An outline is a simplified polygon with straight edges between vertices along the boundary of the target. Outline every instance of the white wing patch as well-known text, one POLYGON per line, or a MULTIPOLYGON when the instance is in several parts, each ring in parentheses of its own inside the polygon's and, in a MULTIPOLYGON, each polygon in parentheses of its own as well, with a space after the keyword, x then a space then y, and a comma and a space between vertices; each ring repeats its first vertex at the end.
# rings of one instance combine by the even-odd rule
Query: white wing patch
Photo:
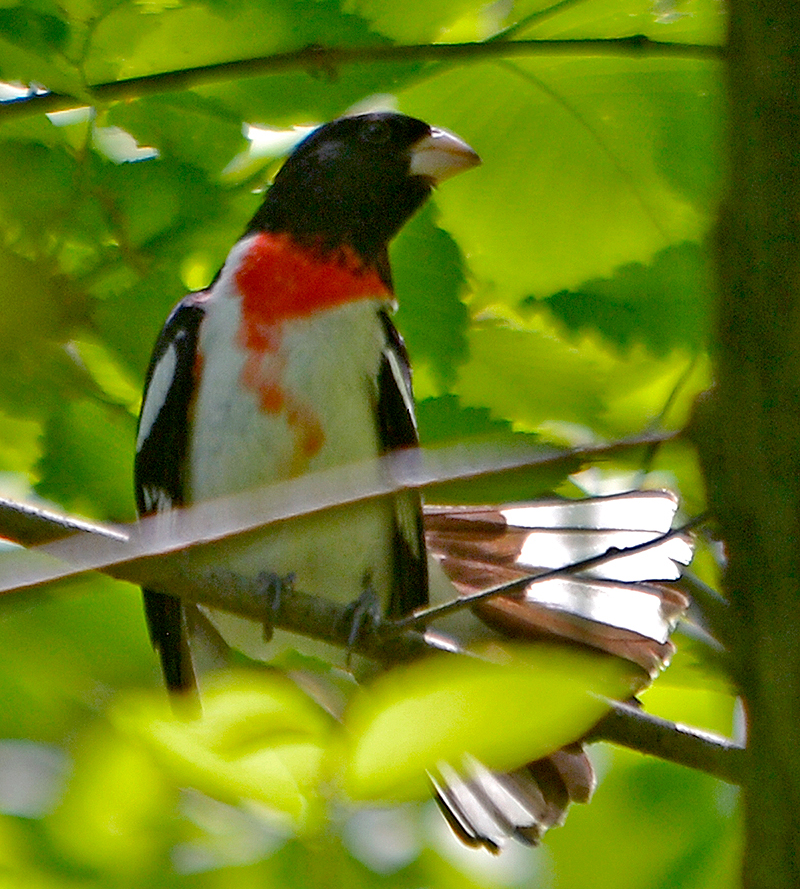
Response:
POLYGON ((406 383, 406 378, 398 360, 397 354, 391 349, 386 349, 383 354, 389 364, 398 389, 400 392, 406 409, 410 417, 415 420, 416 416, 412 393, 410 392, 406 383))
POLYGON ((157 363, 154 368, 147 391, 141 414, 136 446, 137 453, 147 438, 166 400, 167 395, 174 381, 177 365, 178 356, 176 346, 172 342, 157 363))
POLYGON ((142 489, 142 497, 146 513, 156 512, 157 513, 166 512, 172 509, 173 503, 172 499, 168 493, 161 488, 145 485, 142 489))

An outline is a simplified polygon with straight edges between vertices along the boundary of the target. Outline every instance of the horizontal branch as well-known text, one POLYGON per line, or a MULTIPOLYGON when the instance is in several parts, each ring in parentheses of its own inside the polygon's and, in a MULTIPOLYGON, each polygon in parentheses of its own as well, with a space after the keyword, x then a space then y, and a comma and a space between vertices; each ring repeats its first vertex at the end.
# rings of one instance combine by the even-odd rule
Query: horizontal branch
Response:
MULTIPOLYGON (((676 43, 652 40, 642 34, 616 38, 591 38, 571 40, 512 40, 481 42, 343 47, 307 46, 298 50, 153 74, 88 86, 87 90, 98 104, 187 89, 209 84, 300 69, 333 77, 339 67, 353 64, 428 61, 455 61, 545 55, 595 56, 602 55, 636 58, 667 56, 695 60, 718 60, 724 57, 724 47, 705 44, 676 43)), ((64 110, 86 104, 85 99, 56 93, 47 93, 0 107, 0 120, 64 110)))
MULTIPOLYGON (((200 575, 169 561, 165 572, 163 559, 157 574, 151 577, 151 583, 176 595, 269 623, 283 629, 353 651, 386 666, 416 658, 442 647, 433 636, 406 629, 399 633, 391 622, 366 625, 355 640, 351 640, 352 613, 347 607, 296 591, 281 598, 276 610, 269 610, 263 586, 256 582, 218 571, 200 575)), ((733 784, 742 784, 745 751, 731 741, 647 714, 636 707, 615 701, 609 701, 610 710, 585 741, 605 741, 712 775, 733 784)), ((142 564, 131 564, 113 569, 115 576, 130 580, 134 574, 141 577, 142 564)), ((443 650, 458 651, 456 645, 443 650)))
MULTIPOLYGON (((295 590, 282 597, 274 608, 268 605, 269 599, 262 581, 215 569, 200 569, 185 552, 171 552, 124 558, 130 539, 121 529, 97 525, 30 506, 0 499, 0 520, 5 531, 14 527, 18 541, 34 542, 63 540, 85 546, 99 540, 118 551, 119 559, 101 570, 110 577, 165 592, 190 602, 213 607, 343 648, 347 648, 381 663, 394 663, 415 657, 433 648, 418 632, 384 633, 375 627, 354 641, 350 638, 351 616, 347 609, 330 601, 295 590)), ((51 568, 53 547, 6 556, 0 563, 5 566, 19 558, 31 561, 44 572, 51 568)))

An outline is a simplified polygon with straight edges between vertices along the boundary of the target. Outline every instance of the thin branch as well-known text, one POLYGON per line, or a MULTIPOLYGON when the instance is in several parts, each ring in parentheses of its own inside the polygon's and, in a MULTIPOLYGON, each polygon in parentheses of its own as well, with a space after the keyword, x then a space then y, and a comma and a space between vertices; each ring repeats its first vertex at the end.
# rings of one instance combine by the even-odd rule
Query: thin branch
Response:
POLYGON ((179 555, 157 560, 140 560, 115 567, 108 572, 114 576, 177 596, 187 601, 226 611, 262 623, 267 633, 274 627, 332 645, 362 655, 386 666, 413 659, 436 650, 457 651, 458 645, 447 646, 418 632, 402 633, 386 632, 383 622, 366 615, 356 638, 352 638, 353 614, 351 607, 289 588, 273 605, 273 595, 261 578, 250 578, 215 568, 198 570, 191 561, 179 555))
POLYGON ((603 553, 580 560, 561 567, 527 575, 447 603, 418 610, 409 616, 394 622, 396 627, 401 630, 418 627, 430 621, 470 607, 477 603, 500 595, 518 592, 529 585, 545 581, 568 574, 575 574, 590 569, 614 559, 650 550, 673 538, 680 536, 708 520, 708 514, 703 514, 648 541, 628 547, 611 547, 603 553))
MULTIPOLYGON (((652 40, 642 34, 618 38, 557 39, 479 42, 440 44, 387 45, 358 47, 327 47, 315 45, 284 53, 206 65, 92 85, 87 88, 95 103, 99 104, 188 89, 204 85, 295 70, 303 70, 333 75, 340 66, 373 63, 474 60, 547 55, 596 56, 600 55, 633 58, 667 57, 694 60, 721 60, 725 53, 724 47, 705 44, 676 43, 652 40)), ((52 92, 21 102, 8 103, 0 108, 0 120, 64 110, 86 104, 84 99, 52 92)))
POLYGON ((551 6, 541 9, 535 10, 512 25, 488 38, 488 42, 494 42, 512 39, 517 34, 530 27, 557 15, 564 10, 589 1, 587 0, 559 0, 551 6))
POLYGON ((110 526, 91 523, 78 517, 57 513, 32 504, 23 503, 5 498, 0 498, 0 537, 27 547, 40 546, 76 534, 94 534, 127 541, 128 535, 123 531, 118 531, 110 526))
MULTIPOLYGON (((85 545, 96 539, 104 541, 121 556, 127 553, 127 557, 105 567, 102 572, 114 578, 168 593, 190 602, 217 608, 301 635, 309 636, 339 647, 347 647, 380 663, 392 663, 409 659, 434 648, 418 633, 384 633, 381 627, 368 626, 355 642, 350 637, 352 616, 346 608, 330 601, 294 590, 283 596, 274 608, 269 606, 264 582, 213 568, 200 568, 183 552, 131 557, 137 545, 120 529, 93 524, 33 507, 0 499, 0 515, 8 525, 9 518, 20 535, 30 542, 46 539, 50 541, 65 540, 85 545)), ((50 559, 42 554, 49 549, 43 546, 40 550, 12 554, 43 566, 49 565, 50 559)), ((14 558, 5 557, 0 564, 13 564, 14 558)))
POLYGON ((634 706, 610 700, 611 710, 595 727, 585 741, 604 741, 616 744, 712 775, 731 784, 741 785, 745 774, 747 753, 745 749, 730 740, 648 714, 634 706))
POLYGON ((682 576, 682 585, 691 596, 711 633, 716 638, 724 642, 730 639, 730 635, 733 631, 733 625, 731 611, 729 604, 716 590, 699 579, 696 575, 689 571, 685 571, 682 576))
MULTIPOLYGON (((195 573, 187 561, 172 557, 158 560, 158 570, 147 583, 188 599, 239 614, 358 653, 386 666, 413 659, 435 650, 459 652, 456 642, 450 649, 434 642, 435 638, 407 629, 399 634, 393 624, 376 622, 365 625, 355 640, 351 640, 352 611, 344 606, 296 591, 282 597, 275 611, 269 608, 263 586, 260 582, 213 570, 201 575, 195 573)), ((745 751, 730 741, 644 713, 636 707, 609 700, 610 711, 597 725, 585 741, 606 741, 713 775, 730 783, 739 784, 743 775, 745 751)), ((115 567, 110 574, 140 583, 147 563, 141 562, 115 567)))

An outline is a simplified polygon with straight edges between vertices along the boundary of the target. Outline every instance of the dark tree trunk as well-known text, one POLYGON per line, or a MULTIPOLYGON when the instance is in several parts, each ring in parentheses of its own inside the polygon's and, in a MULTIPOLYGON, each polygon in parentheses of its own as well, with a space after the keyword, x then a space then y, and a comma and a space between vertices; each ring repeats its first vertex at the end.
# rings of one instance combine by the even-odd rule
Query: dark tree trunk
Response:
POLYGON ((749 889, 793 889, 800 886, 800 5, 794 0, 730 0, 729 85, 730 113, 730 182, 721 210, 718 241, 719 286, 717 388, 697 412, 697 438, 711 499, 727 549, 726 591, 732 608, 726 634, 735 678, 746 702, 749 736, 748 777, 744 791, 746 843, 743 884, 749 889))

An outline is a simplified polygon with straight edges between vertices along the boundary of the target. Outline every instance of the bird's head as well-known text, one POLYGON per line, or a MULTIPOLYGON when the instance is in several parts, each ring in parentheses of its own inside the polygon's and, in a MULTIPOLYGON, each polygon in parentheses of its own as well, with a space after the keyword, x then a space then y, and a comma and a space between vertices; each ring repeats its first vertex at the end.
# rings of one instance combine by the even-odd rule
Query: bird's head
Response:
POLYGON ((377 259, 408 218, 423 204, 435 184, 480 162, 477 154, 460 138, 444 130, 432 127, 420 120, 395 113, 381 112, 340 118, 315 130, 298 145, 278 173, 260 209, 251 223, 249 231, 265 230, 288 233, 302 241, 316 243, 323 249, 349 245, 368 261, 377 259))

